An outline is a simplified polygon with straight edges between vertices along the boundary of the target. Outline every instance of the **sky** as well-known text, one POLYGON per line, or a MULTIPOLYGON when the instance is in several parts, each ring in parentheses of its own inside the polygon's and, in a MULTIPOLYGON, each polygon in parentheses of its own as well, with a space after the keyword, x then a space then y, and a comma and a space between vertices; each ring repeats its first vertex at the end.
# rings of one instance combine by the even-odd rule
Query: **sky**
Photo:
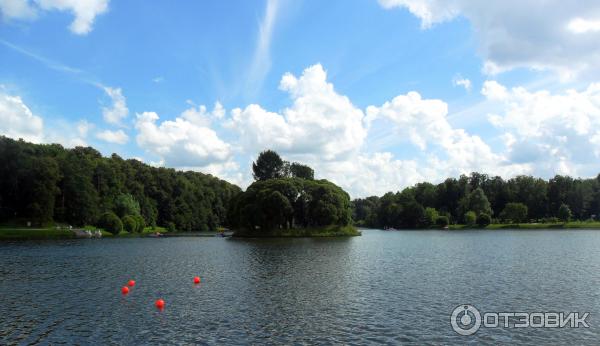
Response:
POLYGON ((438 182, 475 171, 508 178, 523 174, 549 178, 557 174, 594 178, 600 171, 600 1, 524 0, 485 1, 471 0, 309 0, 189 1, 44 0, 0 0, 0 134, 37 143, 59 143, 66 147, 92 146, 105 155, 116 154, 153 165, 209 173, 245 188, 252 181, 251 164, 262 150, 275 149, 286 160, 307 163, 315 169, 317 178, 326 178, 343 187, 354 198, 396 191, 422 181, 438 182))

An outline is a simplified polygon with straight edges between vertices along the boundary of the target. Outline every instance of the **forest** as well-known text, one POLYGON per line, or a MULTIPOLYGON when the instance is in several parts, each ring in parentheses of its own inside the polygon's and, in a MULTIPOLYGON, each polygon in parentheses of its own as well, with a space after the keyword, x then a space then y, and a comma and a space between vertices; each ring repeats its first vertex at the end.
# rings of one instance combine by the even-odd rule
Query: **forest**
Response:
POLYGON ((468 176, 463 174, 458 179, 449 178, 439 184, 419 183, 395 193, 389 192, 380 197, 375 196, 353 200, 353 219, 356 224, 367 227, 386 228, 412 228, 443 227, 449 224, 457 224, 476 225, 484 227, 492 223, 516 223, 539 222, 544 223, 567 222, 571 220, 587 221, 596 219, 600 212, 600 176, 590 179, 575 179, 571 177, 558 175, 548 180, 527 176, 519 176, 506 180, 498 176, 491 177, 480 173, 472 173, 468 176))
POLYGON ((107 158, 91 147, 64 148, 58 144, 33 144, 0 136, 0 158, 4 164, 0 168, 0 224, 12 224, 44 226, 60 223, 77 227, 91 225, 117 233, 122 230, 133 232, 142 230, 144 226, 160 226, 169 230, 188 231, 205 231, 224 226, 253 232, 330 226, 349 227, 353 225, 377 228, 428 228, 459 224, 484 227, 490 224, 539 222, 544 223, 596 220, 600 214, 600 178, 579 179, 558 175, 548 180, 527 176, 519 176, 509 179, 478 173, 448 179, 438 184, 423 182, 394 193, 352 200, 342 188, 324 179, 315 179, 313 169, 301 163, 284 161, 275 151, 262 151, 252 166, 255 181, 243 193, 239 187, 207 174, 150 166, 134 159, 123 159, 115 154, 107 158))
POLYGON ((104 157, 96 150, 90 147, 76 147, 68 150, 57 144, 33 144, 0 136, 0 160, 4 163, 0 168, 0 223, 24 224, 28 222, 38 226, 60 223, 76 226, 95 225, 117 233, 121 230, 138 231, 144 227, 158 225, 170 230, 189 231, 213 230, 227 222, 227 212, 230 201, 242 191, 236 186, 212 176, 196 172, 153 167, 133 159, 125 160, 115 154, 110 157, 104 157))

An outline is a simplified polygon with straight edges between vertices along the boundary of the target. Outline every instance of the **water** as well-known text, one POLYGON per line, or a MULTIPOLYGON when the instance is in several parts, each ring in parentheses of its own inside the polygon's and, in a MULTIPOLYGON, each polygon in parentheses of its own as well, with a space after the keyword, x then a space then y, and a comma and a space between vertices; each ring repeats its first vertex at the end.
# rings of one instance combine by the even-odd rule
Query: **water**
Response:
POLYGON ((600 336, 600 231, 522 231, 397 231, 364 230, 362 237, 342 239, 289 239, 243 240, 214 238, 115 239, 0 243, 0 344, 143 344, 147 343, 256 344, 396 344, 400 343, 435 344, 463 343, 596 344, 600 336), (451 329, 449 316, 456 305, 471 303, 482 311, 557 312, 590 312, 590 328, 534 329, 481 329, 473 336, 460 336, 451 329), (119 290, 130 278, 138 282, 128 296, 123 297, 119 290), (161 313, 152 305, 157 298, 165 299, 166 307, 161 313), (203 283, 194 287, 192 278, 200 275, 203 283))

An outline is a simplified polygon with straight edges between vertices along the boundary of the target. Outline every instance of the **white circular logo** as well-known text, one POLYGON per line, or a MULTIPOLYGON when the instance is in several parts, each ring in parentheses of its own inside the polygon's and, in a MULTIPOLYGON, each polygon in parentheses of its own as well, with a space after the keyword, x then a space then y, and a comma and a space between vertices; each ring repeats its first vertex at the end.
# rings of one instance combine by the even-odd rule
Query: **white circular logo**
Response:
POLYGON ((471 335, 475 333, 480 328, 481 324, 481 315, 477 308, 471 305, 460 305, 455 308, 452 313, 451 318, 451 325, 455 332, 461 335, 471 335))

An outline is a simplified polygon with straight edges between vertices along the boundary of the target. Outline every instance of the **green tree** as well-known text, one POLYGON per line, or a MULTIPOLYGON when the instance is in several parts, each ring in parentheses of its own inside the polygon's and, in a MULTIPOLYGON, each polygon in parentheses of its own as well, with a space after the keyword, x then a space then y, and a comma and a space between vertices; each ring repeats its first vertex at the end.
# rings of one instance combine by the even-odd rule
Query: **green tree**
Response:
POLYGON ((304 179, 313 180, 314 178, 314 171, 311 167, 295 162, 293 162, 290 166, 290 173, 291 177, 301 178, 304 179))
POLYGON ((507 203, 503 211, 501 212, 500 217, 503 221, 508 222, 513 222, 518 223, 527 221, 528 210, 527 206, 522 203, 518 203, 510 202, 512 203, 507 203))
POLYGON ((572 213, 568 205, 563 203, 563 204, 560 205, 558 212, 558 217, 561 221, 566 222, 570 221, 572 214, 572 213))
POLYGON ((280 156, 275 151, 267 150, 260 153, 257 160, 252 165, 254 179, 260 181, 270 179, 280 178, 284 176, 284 163, 280 156))
POLYGON ((143 232, 146 225, 144 218, 140 215, 133 215, 133 217, 136 221, 136 227, 135 232, 139 233, 143 232))
POLYGON ((133 215, 127 215, 122 218, 122 222, 124 230, 129 233, 135 233, 138 228, 137 222, 133 215))
POLYGON ((479 226, 483 228, 487 227, 491 222, 491 218, 488 214, 484 213, 482 213, 477 216, 477 220, 476 221, 479 226))
POLYGON ((128 215, 140 215, 140 205, 131 194, 120 194, 116 199, 114 203, 114 210, 117 215, 122 218, 128 215))
POLYGON ((123 229, 123 223, 117 215, 112 212, 105 212, 100 218, 98 222, 98 226, 111 233, 115 235, 119 234, 123 229))
POLYGON ((467 211, 464 216, 465 224, 468 226, 473 226, 476 224, 477 214, 473 211, 467 211))
POLYGON ((463 210, 475 212, 476 216, 482 213, 491 214, 491 206, 482 188, 478 187, 469 194, 463 201, 463 210))
POLYGON ((435 208, 427 207, 424 211, 424 223, 423 221, 424 226, 428 227, 436 224, 436 222, 438 218, 438 213, 436 209, 435 208))
POLYGON ((449 225, 449 220, 447 216, 443 215, 439 216, 438 217, 436 220, 436 224, 441 227, 445 227, 449 225))

